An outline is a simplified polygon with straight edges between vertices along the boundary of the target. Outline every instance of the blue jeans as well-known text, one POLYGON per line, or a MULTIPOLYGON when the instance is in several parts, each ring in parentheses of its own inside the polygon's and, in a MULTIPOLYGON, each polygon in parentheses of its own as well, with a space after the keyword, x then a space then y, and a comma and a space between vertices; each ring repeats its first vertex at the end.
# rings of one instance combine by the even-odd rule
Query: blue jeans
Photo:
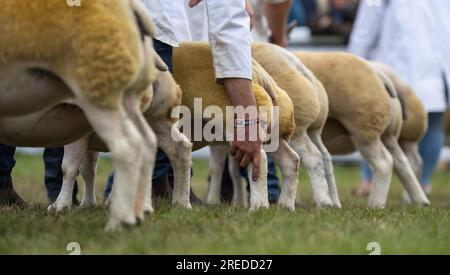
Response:
POLYGON ((308 22, 307 23, 308 19, 306 15, 305 10, 302 3, 301 4, 300 0, 293 0, 291 9, 288 20, 289 23, 293 22, 295 19, 298 23, 298 26, 306 26, 308 22))
MULTIPOLYGON (((431 184, 431 178, 435 170, 439 160, 441 151, 444 145, 444 133, 443 129, 444 113, 428 113, 429 123, 429 127, 426 134, 420 144, 419 151, 424 163, 422 176, 420 181, 423 185, 427 185, 431 184)), ((373 180, 373 175, 371 170, 369 166, 365 161, 361 165, 361 172, 362 180, 370 182, 373 180)))
MULTIPOLYGON (((161 182, 161 180, 168 176, 169 177, 173 176, 173 170, 169 160, 165 153, 162 150, 158 149, 155 166, 152 179, 153 183, 157 184, 161 182)), ((161 58, 166 64, 171 72, 173 68, 173 47, 169 45, 154 39, 153 44, 155 50, 161 58)), ((114 174, 112 173, 109 177, 107 183, 106 188, 104 192, 104 199, 108 198, 110 193, 111 193, 114 179, 114 174)))
MULTIPOLYGON (((43 157, 45 164, 45 185, 47 189, 47 195, 50 200, 56 200, 60 192, 63 180, 62 170, 61 167, 64 155, 64 148, 63 147, 59 148, 49 148, 45 149, 43 157)), ((0 188, 4 186, 9 180, 11 176, 12 171, 16 163, 14 157, 16 149, 17 148, 1 144, 0 145, 0 188)), ((77 185, 75 185, 74 193, 74 197, 76 197, 77 191, 77 185)))

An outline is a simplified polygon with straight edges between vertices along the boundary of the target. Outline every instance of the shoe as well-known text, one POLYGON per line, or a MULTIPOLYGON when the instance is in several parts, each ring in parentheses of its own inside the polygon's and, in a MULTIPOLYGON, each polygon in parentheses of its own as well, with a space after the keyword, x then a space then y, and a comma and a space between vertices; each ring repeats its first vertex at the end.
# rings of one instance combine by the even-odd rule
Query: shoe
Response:
POLYGON ((11 177, 9 177, 9 178, 2 188, 1 186, 0 189, 0 206, 13 206, 26 207, 27 203, 17 194, 13 187, 13 185, 11 177))
POLYGON ((365 182, 360 182, 360 183, 357 188, 352 191, 352 195, 356 197, 364 198, 369 196, 371 192, 372 188, 372 184, 365 182))

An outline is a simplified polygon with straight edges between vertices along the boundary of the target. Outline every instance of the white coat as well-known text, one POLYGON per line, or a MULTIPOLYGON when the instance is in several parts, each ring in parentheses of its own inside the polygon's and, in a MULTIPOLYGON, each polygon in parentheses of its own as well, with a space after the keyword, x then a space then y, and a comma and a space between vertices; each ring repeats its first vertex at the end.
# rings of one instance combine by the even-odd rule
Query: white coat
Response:
MULTIPOLYGON (((245 9, 245 0, 203 0, 206 10, 208 22, 208 35, 213 57, 216 77, 217 79, 230 78, 239 78, 252 79, 251 48, 250 19, 245 9)), ((188 0, 141 0, 148 8, 151 16, 155 24, 156 30, 155 39, 176 47, 180 41, 192 40, 192 34, 204 29, 206 26, 191 26, 192 22, 188 21, 188 15, 186 7, 188 0)))
POLYGON ((383 62, 399 72, 403 79, 412 86, 424 104, 428 112, 443 112, 446 108, 447 103, 445 99, 445 79, 450 83, 449 49, 450 37, 450 1, 444 0, 362 0, 350 42, 349 51, 367 59, 383 62))

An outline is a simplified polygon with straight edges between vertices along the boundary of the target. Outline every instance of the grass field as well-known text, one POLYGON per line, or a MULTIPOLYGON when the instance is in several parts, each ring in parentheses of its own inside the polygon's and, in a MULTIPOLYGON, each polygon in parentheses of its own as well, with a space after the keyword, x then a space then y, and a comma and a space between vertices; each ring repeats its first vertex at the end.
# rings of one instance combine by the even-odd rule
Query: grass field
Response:
MULTIPOLYGON (((30 209, 0 208, 0 254, 68 254, 66 247, 69 242, 79 242, 82 254, 335 254, 368 254, 367 244, 371 242, 379 242, 382 254, 450 254, 450 186, 449 173, 439 172, 434 179, 434 188, 431 197, 433 204, 430 208, 408 208, 401 204, 401 187, 397 179, 392 183, 389 206, 386 210, 370 210, 365 207, 365 200, 355 199, 349 194, 359 179, 358 169, 354 167, 336 167, 336 175, 344 209, 317 210, 312 207, 310 183, 302 170, 300 189, 300 199, 303 207, 294 213, 275 208, 250 214, 246 210, 224 207, 196 207, 192 210, 175 209, 164 203, 157 205, 157 213, 148 218, 144 225, 113 235, 105 234, 103 229, 107 219, 106 209, 78 210, 62 214, 47 214, 46 209, 46 200, 43 182, 43 164, 39 156, 27 156, 19 155, 14 173, 15 186, 19 193, 31 203, 30 209)), ((206 191, 208 169, 206 160, 196 160, 194 164, 193 188, 199 195, 204 196, 206 191)), ((111 169, 111 161, 104 159, 100 162, 97 180, 97 194, 100 201, 106 177, 111 169)))

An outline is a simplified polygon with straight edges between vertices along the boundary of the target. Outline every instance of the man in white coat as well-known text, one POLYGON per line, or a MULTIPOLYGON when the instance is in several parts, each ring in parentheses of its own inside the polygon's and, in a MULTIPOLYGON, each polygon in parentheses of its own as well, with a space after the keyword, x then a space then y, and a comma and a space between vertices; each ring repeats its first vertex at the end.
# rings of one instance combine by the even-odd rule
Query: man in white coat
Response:
MULTIPOLYGON (((384 63, 390 66, 398 72, 406 82, 410 84, 424 104, 429 115, 429 129, 420 146, 420 152, 424 160, 424 167, 421 182, 426 192, 430 191, 431 177, 436 167, 444 141, 443 128, 443 115, 448 105, 448 83, 450 83, 450 60, 449 56, 450 42, 450 1, 434 0, 363 0, 360 4, 358 15, 350 41, 349 51, 362 57, 384 63)), ((358 189, 361 194, 366 190, 370 189, 371 175, 370 170, 366 164, 363 169, 363 181, 358 189)))

